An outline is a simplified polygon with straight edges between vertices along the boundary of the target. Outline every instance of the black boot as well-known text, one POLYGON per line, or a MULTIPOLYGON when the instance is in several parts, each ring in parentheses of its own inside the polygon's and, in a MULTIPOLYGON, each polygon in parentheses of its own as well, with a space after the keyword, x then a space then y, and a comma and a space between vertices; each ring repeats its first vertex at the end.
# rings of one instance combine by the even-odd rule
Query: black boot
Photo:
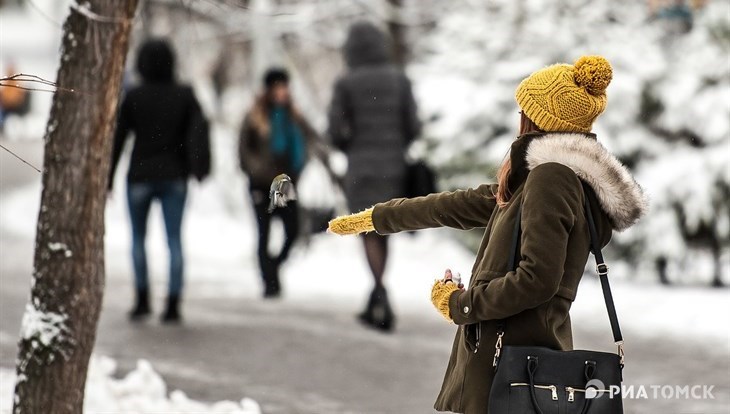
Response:
POLYGON ((161 321, 164 323, 177 323, 181 321, 181 316, 179 310, 179 296, 175 295, 168 296, 166 312, 161 316, 161 321))
POLYGON ((130 320, 135 322, 140 321, 144 319, 150 315, 151 309, 149 303, 149 294, 148 290, 144 289, 138 289, 136 293, 136 304, 134 308, 130 311, 128 315, 130 320))
POLYGON ((272 299, 277 298, 281 296, 281 288, 279 278, 279 272, 278 265, 272 260, 267 263, 266 269, 261 269, 263 270, 264 292, 263 297, 266 299, 272 299))
POLYGON ((367 325, 386 332, 394 330, 395 318, 392 309, 387 298, 387 290, 382 286, 376 286, 371 293, 365 310, 357 316, 362 323, 367 325))

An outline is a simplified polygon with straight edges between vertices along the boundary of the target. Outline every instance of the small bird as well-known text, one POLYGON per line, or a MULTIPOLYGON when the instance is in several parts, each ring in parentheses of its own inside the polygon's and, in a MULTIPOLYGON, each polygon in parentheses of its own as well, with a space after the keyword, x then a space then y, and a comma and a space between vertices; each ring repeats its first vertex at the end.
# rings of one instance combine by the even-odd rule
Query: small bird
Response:
POLYGON ((286 207, 288 202, 297 199, 294 185, 290 177, 285 174, 279 174, 272 182, 270 192, 270 203, 268 208, 268 212, 271 213, 278 207, 286 207))

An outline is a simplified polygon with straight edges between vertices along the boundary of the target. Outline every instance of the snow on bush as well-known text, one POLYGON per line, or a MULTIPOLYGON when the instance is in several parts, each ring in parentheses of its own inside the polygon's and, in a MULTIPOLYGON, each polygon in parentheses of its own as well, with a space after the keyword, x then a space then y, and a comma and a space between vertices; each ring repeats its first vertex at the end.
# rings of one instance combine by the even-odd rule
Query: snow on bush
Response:
MULTIPOLYGON (((117 365, 113 359, 101 356, 92 356, 89 369, 85 393, 84 412, 88 414, 101 413, 193 413, 261 414, 260 406, 253 400, 244 397, 240 402, 224 401, 213 403, 206 403, 195 401, 187 397, 184 392, 178 390, 172 391, 168 396, 166 383, 147 361, 139 360, 136 368, 121 379, 113 378, 117 365)), ((15 375, 13 371, 0 368, 0 413, 11 413, 13 398, 13 386, 15 382, 15 375)))

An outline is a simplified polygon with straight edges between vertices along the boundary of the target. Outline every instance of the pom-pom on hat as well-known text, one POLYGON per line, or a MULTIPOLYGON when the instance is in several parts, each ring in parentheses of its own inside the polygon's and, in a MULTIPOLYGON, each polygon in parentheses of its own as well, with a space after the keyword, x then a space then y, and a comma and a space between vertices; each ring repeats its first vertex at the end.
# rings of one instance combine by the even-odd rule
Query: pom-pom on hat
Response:
POLYGON ((581 56, 574 65, 564 64, 557 64, 538 70, 522 81, 516 91, 515 97, 524 114, 542 130, 552 132, 590 132, 594 121, 605 109, 607 101, 605 92, 612 78, 612 69, 610 63, 602 56, 581 56))

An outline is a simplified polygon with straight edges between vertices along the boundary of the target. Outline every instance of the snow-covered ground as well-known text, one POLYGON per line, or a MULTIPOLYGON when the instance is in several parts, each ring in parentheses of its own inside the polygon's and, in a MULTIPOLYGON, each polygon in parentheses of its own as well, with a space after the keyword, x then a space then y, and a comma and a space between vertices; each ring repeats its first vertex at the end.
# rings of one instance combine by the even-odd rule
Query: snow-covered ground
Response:
MULTIPOLYGON (((139 360, 135 369, 122 378, 115 378, 116 362, 110 358, 98 356, 92 356, 88 373, 85 395, 84 412, 88 414, 105 413, 203 413, 238 414, 262 414, 259 405, 249 398, 243 398, 240 402, 226 401, 211 403, 203 403, 192 400, 179 390, 174 390, 168 393, 165 382, 148 361, 139 360)), ((0 413, 10 413, 12 409, 12 399, 15 380, 15 371, 0 368, 0 413)))

